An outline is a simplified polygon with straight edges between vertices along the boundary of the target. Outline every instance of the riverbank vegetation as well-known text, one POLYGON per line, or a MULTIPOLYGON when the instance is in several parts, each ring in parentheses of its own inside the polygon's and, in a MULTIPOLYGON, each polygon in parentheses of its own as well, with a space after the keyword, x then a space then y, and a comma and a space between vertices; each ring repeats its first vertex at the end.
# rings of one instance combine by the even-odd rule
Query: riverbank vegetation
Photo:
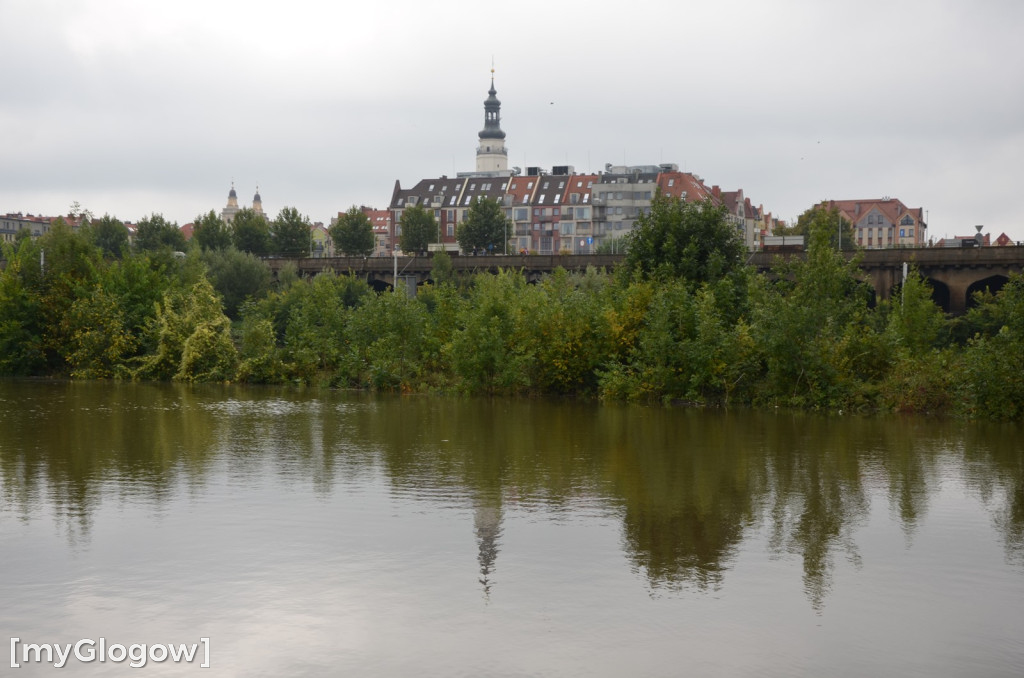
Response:
POLYGON ((833 410, 920 412, 994 419, 1024 419, 1024 279, 1014 276, 997 295, 981 295, 966 316, 948 319, 933 302, 928 284, 913 269, 902 289, 877 306, 857 267, 830 243, 835 218, 824 212, 807 220, 808 252, 805 261, 780 262, 770 275, 760 275, 744 264, 745 253, 724 213, 708 204, 688 204, 659 196, 634 232, 626 261, 614 274, 557 272, 533 286, 518 270, 458 279, 438 256, 437 284, 423 286, 413 298, 403 292, 374 293, 365 282, 339 271, 303 280, 286 268, 274 282, 262 260, 234 249, 226 237, 219 247, 192 246, 183 258, 157 237, 137 249, 109 247, 106 229, 86 227, 76 233, 57 223, 44 237, 4 244, 0 286, 0 374, 11 376, 285 383, 408 392, 578 396, 611 399, 717 405, 742 404, 833 410))

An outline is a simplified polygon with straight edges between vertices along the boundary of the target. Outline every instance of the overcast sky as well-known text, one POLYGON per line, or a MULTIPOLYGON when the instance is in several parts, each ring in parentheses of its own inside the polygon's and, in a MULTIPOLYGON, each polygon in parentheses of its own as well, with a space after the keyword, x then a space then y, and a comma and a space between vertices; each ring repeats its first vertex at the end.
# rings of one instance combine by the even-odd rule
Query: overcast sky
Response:
POLYGON ((363 3, 239 0, 0 0, 3 62, 0 66, 0 213, 64 214, 75 200, 93 212, 134 221, 154 211, 182 224, 211 209, 221 210, 233 180, 244 207, 258 186, 268 214, 291 205, 318 222, 354 204, 387 207, 396 178, 406 187, 423 178, 472 170, 493 58, 510 166, 573 165, 577 171, 599 171, 607 164, 676 164, 727 190, 739 190, 779 218, 792 219, 819 200, 894 197, 928 212, 930 237, 973 233, 975 223, 1024 241, 1024 218, 1017 203, 1024 183, 1024 5, 1020 0, 789 0, 636 0, 626 3, 521 0, 511 3, 396 0, 363 3))

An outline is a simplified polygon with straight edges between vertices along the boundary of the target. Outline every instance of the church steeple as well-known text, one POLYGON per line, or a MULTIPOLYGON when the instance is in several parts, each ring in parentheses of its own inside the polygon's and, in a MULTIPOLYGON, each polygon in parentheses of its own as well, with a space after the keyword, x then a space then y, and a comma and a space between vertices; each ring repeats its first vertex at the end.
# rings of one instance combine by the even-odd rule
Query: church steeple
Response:
POLYGON ((507 150, 504 145, 505 133, 500 126, 500 111, 501 103, 497 98, 494 83, 494 70, 492 66, 491 73, 491 85, 488 92, 489 96, 484 102, 485 112, 485 122, 484 129, 479 132, 479 146, 477 150, 477 172, 507 172, 507 150))
POLYGON ((234 186, 234 182, 232 181, 227 203, 221 213, 221 217, 225 222, 230 224, 239 210, 237 199, 237 194, 234 186))

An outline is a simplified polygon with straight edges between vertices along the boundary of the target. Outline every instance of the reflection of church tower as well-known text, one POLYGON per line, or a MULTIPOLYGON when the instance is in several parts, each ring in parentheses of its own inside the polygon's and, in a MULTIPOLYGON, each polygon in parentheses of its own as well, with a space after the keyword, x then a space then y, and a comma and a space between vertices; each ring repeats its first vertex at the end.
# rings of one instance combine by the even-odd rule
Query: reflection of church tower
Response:
POLYGON ((261 197, 259 193, 259 188, 257 185, 257 189, 253 199, 253 206, 252 208, 255 213, 262 216, 264 215, 261 197))
POLYGON ((474 529, 479 548, 478 559, 480 566, 480 582, 483 587, 485 597, 489 597, 491 585, 490 577, 495 568, 496 557, 499 551, 499 542, 501 534, 501 525, 502 517, 500 501, 500 497, 489 504, 481 499, 475 508, 474 517, 474 529))
POLYGON ((236 191, 232 182, 227 204, 223 210, 222 209, 221 218, 227 223, 231 223, 239 210, 236 191))
POLYGON ((500 126, 500 108, 501 104, 496 95, 492 67, 492 79, 488 99, 484 102, 485 110, 485 125, 483 130, 479 132, 479 146, 477 152, 476 172, 507 172, 507 150, 504 144, 505 135, 500 126))

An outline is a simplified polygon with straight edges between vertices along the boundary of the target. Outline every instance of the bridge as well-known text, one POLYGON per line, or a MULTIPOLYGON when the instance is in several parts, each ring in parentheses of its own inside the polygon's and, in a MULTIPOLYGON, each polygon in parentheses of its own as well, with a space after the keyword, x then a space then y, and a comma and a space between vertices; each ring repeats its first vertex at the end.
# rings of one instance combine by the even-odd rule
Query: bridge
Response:
MULTIPOLYGON (((878 298, 886 300, 901 283, 904 263, 915 266, 933 287, 933 298, 945 311, 957 315, 965 312, 975 291, 986 289, 997 292, 1007 281, 1010 274, 1024 272, 1024 246, 955 248, 908 248, 864 250, 860 266, 875 289, 878 298)), ((303 277, 330 269, 340 274, 351 273, 365 280, 377 290, 394 286, 396 269, 399 285, 413 286, 432 280, 432 257, 403 257, 344 257, 289 259, 273 258, 267 260, 275 276, 287 262, 293 262, 303 277)), ((589 267, 610 271, 623 260, 623 255, 564 255, 451 256, 452 268, 456 273, 495 273, 500 269, 521 270, 528 281, 535 282, 558 267, 581 273, 589 267)), ((748 262, 762 272, 768 271, 779 258, 803 257, 803 253, 778 253, 759 251, 750 255, 748 262)))

